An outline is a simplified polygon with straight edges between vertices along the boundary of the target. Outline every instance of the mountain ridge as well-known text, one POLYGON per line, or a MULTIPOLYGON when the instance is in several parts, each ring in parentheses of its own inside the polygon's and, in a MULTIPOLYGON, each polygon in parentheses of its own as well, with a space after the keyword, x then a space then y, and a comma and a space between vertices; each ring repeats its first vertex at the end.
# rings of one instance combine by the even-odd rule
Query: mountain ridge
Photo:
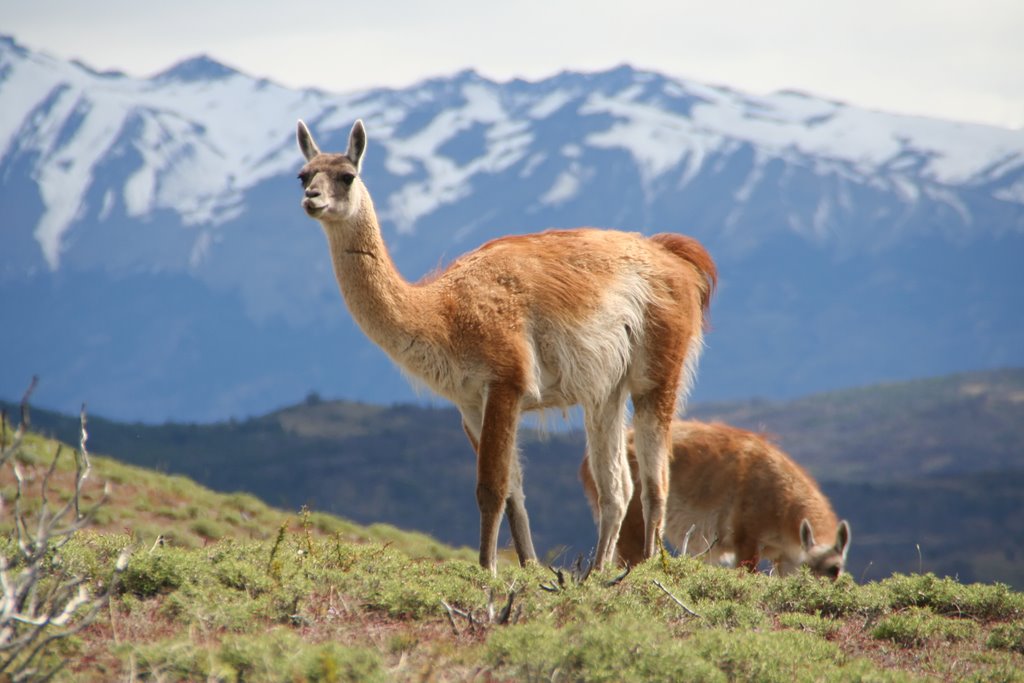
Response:
MULTIPOLYGON (((340 107, 369 109, 364 116, 390 156, 419 143, 434 151, 438 145, 414 137, 425 130, 391 121, 379 101, 410 99, 416 102, 448 94, 469 105, 452 123, 458 130, 473 122, 508 122, 514 128, 529 119, 502 116, 525 104, 536 118, 544 119, 586 94, 578 106, 587 113, 607 113, 618 123, 589 139, 597 147, 625 146, 649 181, 686 162, 683 183, 699 170, 700 158, 718 146, 751 143, 776 158, 785 158, 788 150, 818 155, 821 163, 839 163, 838 172, 857 173, 860 165, 901 173, 916 167, 928 170, 919 177, 949 184, 958 181, 977 186, 1005 169, 1024 175, 1024 132, 987 126, 868 111, 785 89, 760 97, 623 66, 587 74, 565 72, 537 81, 512 80, 504 84, 489 80, 470 69, 420 82, 405 89, 376 89, 331 96, 310 91, 296 91, 248 76, 205 55, 193 55, 148 78, 116 77, 125 84, 125 91, 112 93, 89 82, 91 76, 101 81, 111 77, 81 65, 89 71, 75 79, 65 64, 26 49, 11 38, 7 50, 22 59, 19 64, 7 53, 0 96, 10 105, 34 97, 24 83, 5 83, 26 62, 56 73, 61 85, 40 101, 44 103, 38 113, 68 116, 49 147, 60 151, 96 108, 119 107, 126 126, 133 111, 155 115, 168 114, 205 132, 218 120, 216 102, 235 96, 248 98, 246 109, 269 102, 258 93, 272 89, 276 98, 288 97, 287 109, 301 105, 324 113, 308 117, 318 128, 341 128, 348 118, 334 115, 340 107), (232 90, 215 99, 205 99, 187 86, 237 80, 232 90), (980 151, 977 137, 965 145, 954 139, 938 142, 954 128, 984 131, 1000 139, 983 139, 980 151), (895 128, 885 143, 853 149, 843 139, 860 134, 853 147, 868 142, 882 120, 895 128), (814 130, 851 111, 865 120, 852 122, 822 138, 814 130), (693 123, 668 146, 664 137, 689 118, 693 123), (549 92, 549 98, 522 99, 525 91, 549 92), (136 98, 147 104, 110 103, 113 98, 136 98), (654 105, 677 117, 658 121, 654 105), (707 137, 708 148, 693 147, 693 137, 707 137), (204 115, 193 110, 200 102, 215 113, 204 115), (654 125, 655 140, 647 130, 638 130, 639 123, 654 125), (927 140, 923 149, 913 148, 914 136, 927 140), (910 121, 917 127, 909 133, 898 127, 910 121), (701 105, 715 105, 703 116, 701 105), (510 96, 501 95, 503 86, 511 90, 510 96)), ((275 163, 271 173, 278 173, 295 161, 278 157, 282 146, 291 148, 291 132, 283 129, 251 157, 234 157, 240 162, 275 163)), ((59 246, 48 242, 66 230, 75 213, 68 212, 36 230, 51 267, 57 268, 59 246)), ((130 211, 148 211, 167 204, 146 196, 145 177, 126 189, 130 211)), ((222 223, 215 207, 183 214, 187 223, 222 223)), ((384 212, 402 229, 409 230, 418 217, 390 207, 384 212)), ((388 159, 384 163, 400 176, 408 173, 407 161, 388 159)), ((909 195, 940 191, 903 184, 897 189, 909 195)), ((10 124, 0 127, 0 140, 10 147, 13 135, 10 124)), ((95 140, 100 152, 114 130, 108 126, 95 140)), ((1018 198, 1016 183, 1006 190, 1007 201, 1024 202, 1024 195, 1018 198)), ((268 134, 264 131, 244 130, 245 139, 268 134)), ((735 192, 739 198, 750 192, 743 186, 735 192)), ((188 134, 188 126, 167 132, 188 134)), ((199 153, 185 146, 179 153, 199 153)), ((422 154, 408 157, 423 162, 422 154)), ((219 120, 220 133, 228 126, 219 120)))
POLYGON ((704 400, 761 394, 783 398, 854 384, 1024 363, 1024 321, 1017 299, 1024 281, 1024 132, 881 113, 790 92, 757 96, 623 66, 596 73, 563 72, 542 80, 497 83, 469 70, 400 88, 380 88, 344 94, 289 89, 198 57, 177 63, 217 72, 195 81, 103 76, 21 46, 12 39, 0 45, 0 199, 5 248, 0 253, 0 288, 23 332, 0 341, 0 353, 21 360, 26 377, 0 377, 0 392, 14 393, 31 372, 49 378, 46 400, 68 411, 85 399, 105 413, 132 420, 208 419, 257 414, 312 391, 381 403, 417 399, 404 378, 352 322, 341 303, 321 231, 299 210, 294 120, 307 120, 325 149, 344 149, 352 119, 365 118, 370 138, 363 174, 379 210, 384 238, 400 271, 412 281, 478 245, 505 234, 587 225, 643 232, 681 231, 701 240, 718 263, 721 279, 696 396, 704 400))

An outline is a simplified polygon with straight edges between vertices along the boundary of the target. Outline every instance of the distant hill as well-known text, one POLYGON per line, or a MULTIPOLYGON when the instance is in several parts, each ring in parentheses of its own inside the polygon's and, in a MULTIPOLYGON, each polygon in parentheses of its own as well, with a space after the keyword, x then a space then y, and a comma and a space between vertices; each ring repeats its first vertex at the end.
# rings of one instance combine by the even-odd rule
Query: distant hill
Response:
POLYGON ((720 420, 750 429, 766 431, 777 436, 786 449, 820 479, 831 481, 888 481, 1024 468, 1024 368, 967 373, 905 382, 896 382, 809 396, 791 401, 748 401, 693 405, 690 414, 703 420, 720 420))
POLYGON ((1020 588, 1024 586, 1024 467, 1016 470, 964 475, 956 477, 922 478, 886 483, 846 483, 826 482, 822 486, 839 515, 848 518, 854 526, 849 568, 856 579, 880 579, 896 571, 907 573, 922 571, 955 577, 962 581, 1001 581, 1020 588))
MULTIPOLYGON (((758 400, 692 405, 691 416, 721 420, 774 434, 780 444, 818 477, 839 514, 853 522, 852 573, 876 579, 895 571, 930 570, 971 580, 1000 580, 1024 587, 1024 443, 1024 369, 1008 369, 860 388, 780 402, 758 400)), ((364 523, 383 522, 429 534, 448 543, 476 547, 479 519, 475 501, 475 460, 453 409, 402 405, 386 407, 311 397, 304 403, 249 420, 206 424, 125 424, 92 417, 90 431, 95 448, 127 462, 188 476, 218 491, 248 490, 269 503, 296 510, 302 504, 364 523)), ((528 430, 520 436, 526 463, 526 495, 539 551, 589 552, 597 537, 576 474, 585 443, 581 432, 551 430, 545 437, 528 430)), ((77 419, 35 409, 35 427, 64 439, 76 438, 77 419)))

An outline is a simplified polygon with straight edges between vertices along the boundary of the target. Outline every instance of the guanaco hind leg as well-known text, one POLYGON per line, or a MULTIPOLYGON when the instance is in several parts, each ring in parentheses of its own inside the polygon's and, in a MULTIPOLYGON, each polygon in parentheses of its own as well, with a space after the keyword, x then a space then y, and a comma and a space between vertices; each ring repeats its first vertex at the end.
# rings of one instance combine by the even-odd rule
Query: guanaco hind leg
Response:
POLYGON ((671 421, 675 402, 674 387, 670 396, 657 394, 634 398, 634 439, 641 485, 641 498, 644 521, 644 559, 649 558, 659 549, 662 536, 667 502, 669 479, 669 453, 671 421))
POLYGON ((737 534, 735 541, 735 552, 736 566, 740 568, 744 568, 750 572, 756 571, 761 559, 759 545, 757 539, 743 535, 737 534))
POLYGON ((518 449, 514 447, 510 461, 509 494, 506 500, 506 514, 510 527, 512 539, 520 564, 524 566, 529 562, 534 562, 537 558, 532 540, 523 487, 523 478, 518 449))

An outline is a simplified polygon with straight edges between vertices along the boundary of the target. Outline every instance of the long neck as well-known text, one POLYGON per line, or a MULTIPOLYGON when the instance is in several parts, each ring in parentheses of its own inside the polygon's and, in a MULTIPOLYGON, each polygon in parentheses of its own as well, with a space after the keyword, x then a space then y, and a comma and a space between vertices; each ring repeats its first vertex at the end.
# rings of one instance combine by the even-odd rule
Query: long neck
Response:
POLYGON ((392 357, 397 357, 420 332, 423 312, 421 292, 403 279, 397 270, 384 244, 372 202, 365 194, 356 214, 343 224, 324 223, 336 277, 343 297, 353 317, 366 334, 392 357))

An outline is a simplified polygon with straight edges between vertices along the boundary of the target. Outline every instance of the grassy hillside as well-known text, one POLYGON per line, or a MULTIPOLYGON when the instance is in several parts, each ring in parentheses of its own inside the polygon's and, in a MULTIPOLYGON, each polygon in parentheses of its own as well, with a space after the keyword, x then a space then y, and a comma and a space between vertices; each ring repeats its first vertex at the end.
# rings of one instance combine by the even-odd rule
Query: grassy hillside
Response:
MULTIPOLYGON (((95 589, 109 581, 115 558, 126 545, 134 549, 109 604, 93 624, 73 638, 49 645, 43 663, 66 663, 57 680, 92 681, 452 681, 456 680, 631 681, 666 680, 709 681, 935 680, 1024 681, 1024 595, 1002 585, 966 584, 929 575, 900 575, 858 586, 848 575, 833 583, 804 574, 784 579, 709 566, 689 558, 657 557, 622 577, 614 570, 579 581, 568 569, 559 575, 538 565, 521 570, 505 559, 496 578, 479 568, 467 551, 453 550, 431 539, 378 526, 365 529, 326 515, 283 513, 245 495, 216 494, 182 477, 163 475, 96 456, 85 498, 95 501, 106 479, 114 484, 97 526, 81 531, 46 564, 50 577, 84 575, 95 589), (155 545, 156 533, 173 541, 155 545)), ((55 447, 54 442, 32 435, 20 460, 28 495, 37 490, 55 447)), ((51 486, 51 502, 69 496, 71 457, 63 457, 51 486)), ((0 549, 7 555, 13 540, 8 532, 0 538, 0 549)), ((5 467, 4 499, 10 501, 9 467, 5 467)), ((10 506, 0 511, 0 521, 9 522, 10 506)))
MULTIPOLYGON (((897 571, 931 571, 968 580, 1002 581, 1024 588, 1024 545, 1024 369, 974 373, 831 393, 788 402, 751 401, 692 406, 691 414, 770 432, 798 460, 815 472, 840 515, 852 521, 854 531, 849 568, 857 578, 881 578, 897 571)), ((475 499, 475 460, 454 409, 411 406, 387 407, 313 399, 262 417, 208 425, 175 424, 151 425, 114 423, 94 417, 89 424, 94 447, 127 462, 186 475, 217 491, 246 491, 270 503, 296 510, 304 504, 366 524, 383 522, 423 532, 454 545, 476 547, 479 517, 475 499)), ((576 473, 584 442, 579 432, 553 432, 545 439, 525 431, 521 440, 526 460, 526 490, 536 544, 541 553, 589 552, 597 539, 576 473)), ((77 432, 77 419, 35 410, 34 423, 45 432, 73 440, 77 432)))
MULTIPOLYGON (((125 535, 140 546, 153 545, 159 537, 168 545, 179 548, 200 548, 224 538, 259 541, 274 540, 283 524, 293 532, 302 529, 317 537, 327 536, 353 542, 375 542, 392 544, 411 557, 476 557, 467 549, 456 550, 420 533, 403 531, 387 524, 376 524, 364 527, 338 517, 320 512, 299 510, 289 512, 271 507, 249 493, 217 493, 183 476, 166 474, 122 463, 109 457, 91 455, 92 472, 82 489, 83 506, 91 506, 107 496, 89 530, 95 533, 125 535)), ((57 466, 51 480, 51 489, 65 500, 74 486, 74 455, 71 447, 30 432, 25 438, 19 460, 26 482, 29 510, 35 510, 40 504, 39 490, 31 484, 40 482, 58 453, 57 466)), ((6 502, 14 498, 15 484, 12 469, 0 468, 0 494, 6 502)), ((9 533, 14 522, 9 514, 0 515, 0 532, 9 533)))

